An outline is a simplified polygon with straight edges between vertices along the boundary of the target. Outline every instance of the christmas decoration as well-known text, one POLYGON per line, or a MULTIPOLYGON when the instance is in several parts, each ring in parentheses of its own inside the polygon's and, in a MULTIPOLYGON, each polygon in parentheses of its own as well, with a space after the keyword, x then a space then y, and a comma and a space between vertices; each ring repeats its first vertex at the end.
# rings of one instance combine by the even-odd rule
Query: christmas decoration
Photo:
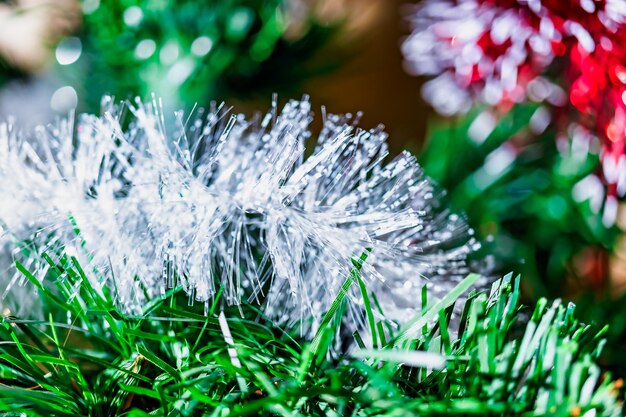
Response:
POLYGON ((75 127, 71 118, 28 135, 7 124, 0 125, 0 178, 4 203, 0 209, 3 256, 11 259, 13 276, 5 286, 5 301, 0 323, 0 411, 6 415, 53 416, 244 415, 481 415, 621 415, 621 383, 597 366, 606 330, 577 322, 573 307, 541 299, 527 320, 518 306, 520 280, 508 275, 483 293, 480 275, 466 274, 465 257, 476 245, 463 220, 439 207, 439 194, 411 156, 405 153, 386 164, 386 135, 382 129, 357 129, 358 116, 326 114, 312 154, 305 158, 304 142, 310 139, 311 106, 306 98, 288 102, 279 114, 276 101, 268 113, 249 120, 215 104, 191 117, 179 112, 170 126, 158 101, 115 106, 110 98, 103 99, 104 116, 82 116, 75 127), (41 314, 18 310, 33 297, 41 314))
MULTIPOLYGON (((230 115, 222 106, 214 106, 188 118, 177 112, 176 123, 166 127, 159 101, 116 107, 105 97, 106 112, 103 117, 83 116, 75 129, 70 119, 51 129, 38 129, 31 138, 5 124, 0 129, 0 178, 7 201, 0 210, 5 236, 18 244, 15 256, 42 280, 51 267, 42 256, 51 257, 53 262, 73 256, 84 266, 85 277, 98 292, 112 291, 122 311, 132 312, 181 284, 192 303, 197 300, 207 310, 219 293, 227 305, 256 301, 276 323, 294 323, 327 311, 350 270, 350 257, 372 248, 369 262, 363 267, 363 278, 390 320, 402 321, 411 314, 425 284, 433 297, 442 297, 468 272, 463 259, 477 245, 462 219, 439 208, 437 191, 422 173, 414 158, 406 152, 385 165, 387 136, 381 127, 367 131, 355 127, 358 117, 324 114, 324 125, 312 154, 304 159, 304 141, 310 138, 311 107, 307 99, 289 102, 279 114, 276 105, 261 119, 246 120, 242 115, 230 115)), ((359 328, 363 319, 359 305, 369 296, 353 290, 347 316, 350 328, 359 328)), ((17 270, 9 281, 9 290, 20 281, 22 274, 17 270)), ((311 322, 312 331, 321 323, 311 322)), ((310 325, 301 322, 304 332, 310 325)))
MULTIPOLYGON (((66 29, 46 35, 54 54, 64 85, 53 94, 49 106, 59 113, 78 107, 102 110, 102 116, 84 115, 28 130, 11 119, 0 123, 0 414, 10 416, 106 417, 279 415, 284 416, 432 416, 437 415, 620 416, 623 408, 622 382, 599 365, 605 340, 616 332, 578 321, 574 306, 541 298, 528 312, 520 306, 520 280, 509 274, 486 290, 486 279, 469 271, 486 266, 472 261, 472 256, 519 261, 520 255, 536 266, 533 249, 549 257, 548 271, 560 273, 561 254, 575 252, 572 269, 601 286, 613 236, 605 225, 621 222, 592 173, 600 151, 588 120, 577 119, 578 128, 570 127, 564 112, 542 105, 499 104, 462 124, 469 142, 436 141, 450 149, 424 155, 425 168, 453 190, 449 198, 435 186, 408 152, 390 159, 383 128, 359 129, 359 116, 322 113, 321 131, 314 126, 309 98, 289 101, 280 112, 275 98, 269 112, 247 117, 207 98, 257 94, 267 87, 292 86, 313 72, 310 59, 335 30, 344 1, 279 0, 264 2, 233 0, 197 4, 187 0, 147 2, 83 0, 83 32, 68 35, 66 29), (201 103, 191 114, 169 111, 160 100, 126 102, 122 99, 155 91, 165 97, 166 106, 201 103), (468 210, 484 246, 481 250, 464 217, 450 213, 448 203, 468 210), (536 246, 514 240, 523 227, 536 246), (554 224, 572 240, 553 238, 554 224), (559 121, 560 135, 547 126, 549 118, 559 121), (546 184, 544 171, 550 171, 558 182, 546 184), (111 92, 119 97, 100 100, 101 92, 111 92), (511 178, 517 187, 502 186, 511 178), (530 166, 538 172, 526 178, 530 166)), ((14 38, 18 26, 5 26, 0 6, 0 53, 16 62, 15 43, 3 42, 6 34, 14 38)), ((620 180, 611 181, 604 162, 610 197, 620 193, 620 180)), ((558 59, 536 70, 548 80, 558 59)), ((2 99, 13 113, 17 101, 6 89, 2 99)), ((40 3, 31 0, 10 2, 10 8, 40 3)), ((549 293, 560 284, 550 282, 536 291, 549 293)), ((587 318, 603 324, 608 317, 590 314, 587 318)), ((546 82, 547 90, 558 92, 556 81, 546 82)), ((470 94, 489 89, 476 83, 470 94)), ((564 40, 568 60, 574 46, 564 40)), ((532 275, 525 287, 539 288, 532 275)), ((18 47, 20 55, 39 50, 18 47)), ((603 146, 603 159, 614 149, 603 146)))
POLYGON ((450 114, 468 110, 474 99, 505 109, 516 103, 529 100, 547 103, 555 108, 551 116, 564 132, 574 121, 578 127, 598 136, 602 144, 601 154, 603 179, 608 185, 607 203, 613 212, 617 206, 616 198, 626 193, 626 54, 622 43, 626 33, 626 3, 620 0, 593 1, 589 0, 552 1, 548 0, 505 0, 501 1, 462 0, 454 1, 428 0, 419 5, 412 20, 415 31, 407 40, 403 49, 411 71, 421 74, 433 74, 438 76, 423 87, 425 95, 441 113, 450 114), (572 119, 572 111, 579 113, 572 119))

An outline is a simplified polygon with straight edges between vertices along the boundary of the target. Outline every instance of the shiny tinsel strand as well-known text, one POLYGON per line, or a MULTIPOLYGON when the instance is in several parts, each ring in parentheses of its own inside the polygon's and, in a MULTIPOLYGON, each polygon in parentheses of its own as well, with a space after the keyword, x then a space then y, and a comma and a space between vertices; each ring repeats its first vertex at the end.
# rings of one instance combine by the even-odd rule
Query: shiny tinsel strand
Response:
MULTIPOLYGON (((324 115, 324 124, 310 156, 305 157, 305 143, 313 141, 309 125, 313 117, 308 98, 288 102, 279 114, 276 103, 266 115, 249 120, 216 104, 186 117, 181 111, 168 123, 158 101, 114 106, 107 97, 102 117, 83 115, 75 126, 71 119, 24 136, 7 123, 0 125, 0 183, 3 203, 0 207, 1 241, 5 260, 19 259, 43 281, 48 264, 40 259, 44 252, 52 257, 75 256, 94 288, 111 288, 122 311, 139 312, 146 299, 163 296, 169 287, 183 286, 191 301, 208 304, 223 287, 223 300, 232 306, 245 301, 260 303, 268 315, 285 324, 313 318, 313 324, 303 326, 304 331, 315 329, 323 312, 327 310, 352 267, 350 260, 369 248, 373 250, 363 268, 363 278, 389 319, 402 321, 418 308, 422 285, 427 285, 435 297, 443 295, 467 273, 465 258, 476 244, 463 219, 440 208, 438 190, 424 175, 414 157, 404 152, 387 164, 387 135, 381 127, 370 130, 357 129, 354 116, 324 115)), ((354 329, 363 321, 360 309, 362 298, 357 287, 352 289, 347 317, 354 329)), ((7 277, 6 303, 21 283, 20 274, 4 264, 7 277)))

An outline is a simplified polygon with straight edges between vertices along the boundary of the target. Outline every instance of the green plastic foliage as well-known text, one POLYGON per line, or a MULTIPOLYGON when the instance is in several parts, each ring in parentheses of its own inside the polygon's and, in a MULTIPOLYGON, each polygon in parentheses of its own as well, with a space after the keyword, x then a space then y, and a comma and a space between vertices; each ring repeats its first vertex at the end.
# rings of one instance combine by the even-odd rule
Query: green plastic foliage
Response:
POLYGON ((604 331, 580 323, 573 317, 573 307, 541 300, 527 323, 521 323, 519 280, 508 276, 494 284, 489 294, 472 292, 462 303, 459 298, 478 277, 471 275, 439 302, 430 302, 425 293, 422 313, 397 332, 391 323, 382 323, 374 311, 367 313, 375 324, 354 335, 356 343, 347 355, 336 349, 333 340, 342 340, 340 323, 349 286, 363 284, 360 272, 369 250, 353 260, 353 269, 313 341, 301 340, 296 329, 278 329, 251 304, 227 309, 218 298, 205 316, 201 306, 189 306, 181 288, 172 289, 165 297, 151 301, 137 318, 122 315, 116 310, 110 293, 97 291, 87 280, 73 257, 62 258, 58 264, 51 263, 47 278, 41 282, 19 264, 18 268, 38 289, 38 295, 54 306, 46 320, 25 320, 5 315, 0 324, 0 414, 12 416, 233 416, 256 415, 300 416, 427 416, 431 415, 528 416, 620 415, 621 402, 616 383, 596 365, 604 331))
MULTIPOLYGON (((565 276, 576 279, 583 288, 588 285, 572 266, 571 260, 585 248, 596 247, 611 251, 618 230, 602 225, 602 210, 593 210, 589 200, 578 201, 573 194, 576 184, 598 169, 598 153, 587 152, 583 143, 576 144, 567 139, 559 139, 561 146, 557 146, 556 134, 550 127, 541 134, 534 133, 529 126, 538 109, 537 105, 525 104, 516 106, 499 120, 489 135, 477 141, 471 138, 469 132, 478 112, 432 129, 424 152, 420 160, 427 174, 449 191, 447 198, 453 209, 467 212, 470 223, 483 243, 483 250, 477 256, 494 258, 498 272, 519 271, 525 278, 525 285, 533 296, 563 297, 565 276)), ((600 195, 600 203, 605 198, 600 195)))
POLYGON ((593 152, 593 143, 588 153, 584 142, 576 144, 571 138, 557 139, 551 126, 540 134, 532 132, 529 126, 538 109, 537 105, 525 104, 516 106, 499 120, 490 134, 482 141, 471 140, 469 132, 480 111, 476 111, 432 130, 421 160, 426 173, 448 189, 447 202, 456 210, 465 211, 483 246, 477 257, 494 261, 497 273, 513 270, 523 273, 526 298, 532 300, 547 297, 577 298, 579 316, 588 322, 611 323, 603 364, 621 376, 626 375, 626 361, 622 351, 626 341, 626 296, 617 298, 611 289, 603 259, 595 259, 594 275, 582 275, 574 259, 589 249, 611 253, 619 232, 616 227, 607 228, 602 223, 602 210, 593 210, 589 200, 579 201, 574 197, 574 189, 579 182, 599 169, 598 154, 593 152), (497 165, 498 160, 504 157, 505 163, 497 165))

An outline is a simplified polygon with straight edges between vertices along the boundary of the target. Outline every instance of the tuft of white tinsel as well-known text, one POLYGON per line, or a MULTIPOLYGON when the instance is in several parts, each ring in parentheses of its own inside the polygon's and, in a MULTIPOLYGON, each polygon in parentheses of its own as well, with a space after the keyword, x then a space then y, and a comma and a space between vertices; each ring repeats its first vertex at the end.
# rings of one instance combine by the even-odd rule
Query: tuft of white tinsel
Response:
MULTIPOLYGON (((169 287, 182 286, 192 302, 209 304, 223 287, 223 302, 232 305, 247 301, 261 304, 266 314, 282 323, 293 323, 313 317, 309 329, 315 329, 352 269, 351 259, 372 248, 362 272, 367 288, 376 297, 388 319, 403 321, 419 308, 421 286, 427 285, 435 297, 445 295, 467 272, 465 257, 477 245, 463 219, 440 208, 437 188, 427 179, 413 156, 404 152, 388 163, 387 136, 382 127, 366 130, 355 127, 358 117, 323 114, 323 126, 310 153, 304 147, 314 139, 309 126, 312 120, 310 101, 306 98, 288 102, 279 114, 275 103, 265 116, 249 119, 216 105, 187 117, 180 112, 168 123, 158 100, 115 106, 106 98, 102 117, 83 115, 75 126, 71 118, 51 127, 39 127, 31 136, 20 133, 8 123, 0 125, 0 226, 0 247, 5 249, 3 271, 8 271, 6 300, 23 282, 23 277, 8 265, 17 258, 43 281, 48 263, 40 261, 40 255, 77 257, 94 288, 110 287, 122 311, 139 312, 147 299, 163 296, 169 287)), ((347 318, 353 328, 362 324, 362 298, 356 285, 352 287, 347 318)))

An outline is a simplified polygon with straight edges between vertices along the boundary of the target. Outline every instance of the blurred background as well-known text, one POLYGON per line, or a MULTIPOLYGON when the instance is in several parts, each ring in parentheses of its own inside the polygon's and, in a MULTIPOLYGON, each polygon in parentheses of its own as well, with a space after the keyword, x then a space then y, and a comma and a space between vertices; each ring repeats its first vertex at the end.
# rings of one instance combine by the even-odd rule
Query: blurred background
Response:
POLYGON ((393 147, 398 151, 409 145, 417 150, 424 138, 430 111, 419 95, 422 80, 405 73, 400 41, 410 33, 409 23, 402 11, 404 1, 350 0, 190 1, 178 0, 156 1, 116 1, 111 2, 59 0, 0 1, 0 106, 2 115, 24 113, 34 122, 65 114, 70 108, 97 113, 101 96, 107 92, 121 99, 157 93, 170 108, 188 107, 214 100, 226 100, 241 111, 267 108, 275 91, 282 100, 308 93, 317 107, 323 104, 336 113, 364 111, 363 126, 373 126, 383 122, 398 141, 393 147))
POLYGON ((72 111, 99 113, 102 94, 113 94, 119 100, 156 93, 169 110, 207 105, 211 100, 224 101, 245 113, 269 108, 274 91, 282 101, 309 93, 315 106, 336 113, 363 111, 362 126, 368 128, 383 123, 390 135, 392 154, 407 149, 417 155, 427 174, 448 190, 445 203, 466 216, 483 245, 472 261, 481 272, 496 276, 512 271, 522 274, 528 304, 542 297, 560 297, 578 302, 578 314, 587 321, 611 325, 604 359, 606 367, 626 377, 626 359, 618 351, 626 345, 626 205, 622 204, 626 188, 626 56, 622 40, 626 38, 626 0, 426 0, 419 2, 404 0, 0 0, 0 118, 14 117, 26 126, 49 122, 72 111))

